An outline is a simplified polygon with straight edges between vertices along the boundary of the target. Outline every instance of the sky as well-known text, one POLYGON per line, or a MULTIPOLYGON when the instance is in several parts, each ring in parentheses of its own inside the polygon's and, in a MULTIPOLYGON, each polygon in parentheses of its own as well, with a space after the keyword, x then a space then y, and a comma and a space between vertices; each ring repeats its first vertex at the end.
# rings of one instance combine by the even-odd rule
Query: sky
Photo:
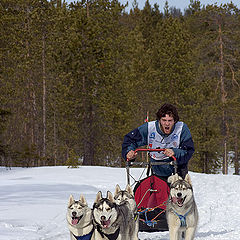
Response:
MULTIPOLYGON (((185 8, 187 8, 190 3, 190 0, 168 0, 169 7, 173 7, 180 8, 182 12, 183 12, 185 8)), ((217 5, 229 3, 232 1, 226 0, 200 0, 201 4, 204 5, 212 4, 217 3, 217 5)), ((163 10, 166 1, 164 0, 149 0, 150 5, 153 6, 156 2, 159 6, 159 10, 163 10)), ((146 0, 137 0, 139 8, 141 9, 144 7, 146 0)), ((119 0, 120 2, 125 3, 128 1, 128 8, 130 8, 131 10, 132 6, 133 0, 119 0)), ((240 7, 240 0, 232 0, 233 3, 238 6, 239 9, 240 7)))
MULTIPOLYGON (((89 207, 92 207, 98 191, 102 191, 104 197, 109 189, 113 194, 117 183, 123 189, 125 189, 126 183, 126 170, 123 168, 119 168, 84 166, 74 169, 68 168, 64 166, 57 167, 19 168, 14 168, 10 171, 0 166, 0 240, 70 240, 66 219, 67 206, 70 193, 74 196, 75 200, 79 200, 80 194, 84 195, 88 203, 89 207)), ((240 240, 240 220, 239 216, 240 206, 240 193, 239 189, 240 181, 240 176, 232 175, 221 175, 223 174, 212 175, 189 172, 190 176, 192 180, 195 198, 199 213, 199 222, 195 240, 240 240)), ((169 231, 149 233, 145 232, 139 233, 139 240, 169 240, 169 231)), ((142 169, 138 168, 131 169, 130 173, 138 180, 142 173, 142 169)))
MULTIPOLYGON (((180 8, 182 12, 183 12, 185 8, 187 8, 190 2, 190 0, 168 0, 169 6, 172 7, 180 8)), ((200 0, 201 4, 204 5, 213 4, 217 3, 217 5, 229 3, 232 1, 230 0, 200 0)), ((149 0, 150 5, 153 6, 156 2, 159 6, 159 9, 162 11, 165 5, 166 0, 149 0)), ((128 6, 126 9, 127 11, 132 8, 132 3, 135 1, 133 0, 119 0, 120 3, 125 4, 128 2, 128 6)), ((146 0, 137 0, 138 6, 141 10, 144 7, 146 0)), ((239 8, 240 8, 240 0, 232 0, 233 3, 239 8)), ((74 0, 65 0, 65 2, 73 2, 74 0)), ((78 0, 75 0, 76 1, 78 0)))

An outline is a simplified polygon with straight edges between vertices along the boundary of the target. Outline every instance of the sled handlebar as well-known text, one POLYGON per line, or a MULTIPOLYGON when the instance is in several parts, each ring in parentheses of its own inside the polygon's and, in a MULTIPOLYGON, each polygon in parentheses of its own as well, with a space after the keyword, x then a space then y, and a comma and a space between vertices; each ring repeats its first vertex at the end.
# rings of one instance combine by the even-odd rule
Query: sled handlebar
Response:
MULTIPOLYGON (((137 149, 133 152, 135 153, 140 152, 161 152, 167 150, 165 149, 160 149, 156 148, 158 149, 137 149)), ((176 157, 174 156, 170 157, 173 158, 174 161, 176 161, 176 157)), ((127 159, 127 162, 131 161, 129 160, 131 159, 127 159)))
MULTIPOLYGON (((169 164, 174 166, 174 173, 178 172, 177 171, 177 164, 176 157, 174 156, 172 156, 173 161, 169 162, 164 162, 160 160, 161 161, 154 162, 148 163, 150 162, 133 162, 129 159, 127 159, 126 163, 127 179, 127 183, 130 184, 130 166, 133 165, 143 166, 158 165, 165 165, 169 164)), ((161 152, 166 150, 167 149, 162 149, 158 148, 160 149, 137 149, 133 152, 135 153, 140 152, 161 152)))

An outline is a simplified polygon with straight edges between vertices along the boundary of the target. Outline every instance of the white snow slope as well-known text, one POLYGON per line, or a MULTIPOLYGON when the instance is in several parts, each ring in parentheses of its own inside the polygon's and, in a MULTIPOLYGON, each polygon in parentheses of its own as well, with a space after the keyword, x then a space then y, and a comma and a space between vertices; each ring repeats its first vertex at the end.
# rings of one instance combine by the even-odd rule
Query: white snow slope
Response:
MULTIPOLYGON (((72 193, 75 199, 79 199, 80 194, 85 195, 89 206, 92 206, 98 191, 101 190, 105 195, 107 190, 114 192, 117 182, 125 190, 126 182, 126 172, 124 168, 95 167, 80 167, 76 169, 71 169, 64 166, 58 167, 20 168, 14 168, 8 171, 4 168, 0 168, 0 240, 66 240, 70 239, 66 221, 66 212, 69 195, 72 193)), ((198 229, 195 240, 240 240, 240 177, 231 175, 209 175, 190 172, 193 184, 195 197, 198 207, 200 217, 198 229)), ((138 237, 142 240, 169 240, 169 232, 157 232, 151 233, 141 232, 138 237)), ((131 173, 137 178, 141 175, 143 169, 131 169, 131 173)))

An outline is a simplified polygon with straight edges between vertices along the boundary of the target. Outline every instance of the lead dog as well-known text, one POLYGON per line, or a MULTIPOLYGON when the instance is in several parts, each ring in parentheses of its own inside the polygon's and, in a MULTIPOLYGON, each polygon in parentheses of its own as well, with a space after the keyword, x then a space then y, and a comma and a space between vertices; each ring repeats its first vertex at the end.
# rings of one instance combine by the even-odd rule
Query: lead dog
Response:
POLYGON ((71 240, 94 240, 95 238, 93 232, 94 234, 94 229, 92 221, 92 211, 88 206, 85 198, 82 194, 77 202, 73 197, 74 196, 70 195, 69 200, 67 211, 67 222, 70 233, 70 236, 71 240))
POLYGON ((170 187, 170 192, 169 199, 167 205, 166 213, 169 230, 170 240, 180 240, 183 238, 186 240, 193 240, 196 230, 198 222, 198 212, 196 204, 194 198, 191 180, 189 174, 187 174, 184 180, 176 174, 169 177, 167 181, 171 184, 170 187))
POLYGON ((118 205, 115 201, 111 192, 107 191, 107 197, 105 198, 102 197, 102 193, 100 190, 97 194, 96 199, 93 206, 93 221, 95 228, 95 240, 109 239, 114 240, 139 240, 134 235, 134 222, 133 215, 130 209, 129 203, 128 202, 118 205))

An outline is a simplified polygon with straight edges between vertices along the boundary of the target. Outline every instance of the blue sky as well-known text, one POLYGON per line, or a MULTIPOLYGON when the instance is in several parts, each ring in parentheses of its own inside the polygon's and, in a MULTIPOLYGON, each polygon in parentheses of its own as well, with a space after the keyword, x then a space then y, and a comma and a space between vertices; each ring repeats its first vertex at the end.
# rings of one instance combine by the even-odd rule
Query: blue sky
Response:
MULTIPOLYGON (((190 1, 191 0, 168 0, 168 3, 170 7, 174 7, 179 8, 183 11, 189 5, 190 1)), ((219 1, 213 0, 200 0, 201 4, 204 5, 217 3, 217 5, 229 3, 232 1, 228 0, 223 0, 219 1)), ((151 5, 152 7, 156 2, 159 6, 160 10, 163 10, 166 0, 149 0, 149 2, 151 5)), ((137 0, 140 9, 142 9, 144 7, 146 0, 137 0)), ((132 8, 132 4, 133 0, 119 0, 120 2, 125 3, 128 1, 129 6, 128 7, 128 8, 132 8)), ((239 8, 240 8, 240 0, 232 0, 233 3, 239 8)))
MULTIPOLYGON (((191 0, 168 0, 169 6, 172 7, 180 8, 182 11, 189 5, 190 1, 191 0)), ((204 5, 217 3, 217 5, 229 3, 232 2, 229 0, 217 0, 219 1, 213 0, 200 0, 201 4, 204 5)), ((156 3, 158 4, 161 11, 163 10, 166 0, 149 0, 149 2, 151 5, 152 6, 156 3)), ((118 1, 124 4, 128 1, 128 5, 127 10, 131 8, 132 8, 132 3, 135 1, 133 0, 120 0, 118 1)), ((146 0, 137 0, 139 8, 141 9, 144 7, 146 0)), ((233 3, 240 9, 240 0, 232 0, 233 3)), ((70 2, 75 1, 73 0, 65 0, 66 2, 70 2)), ((78 0, 75 0, 76 1, 78 0)))

